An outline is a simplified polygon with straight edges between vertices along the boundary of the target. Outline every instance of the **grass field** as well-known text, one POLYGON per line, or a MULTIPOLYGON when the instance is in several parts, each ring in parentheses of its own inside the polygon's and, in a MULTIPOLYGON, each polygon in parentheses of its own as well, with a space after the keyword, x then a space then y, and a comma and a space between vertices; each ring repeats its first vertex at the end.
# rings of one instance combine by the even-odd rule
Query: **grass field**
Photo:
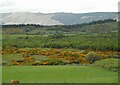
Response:
POLYGON ((0 84, 2 84, 2 66, 0 66, 0 84))
POLYGON ((109 71, 98 68, 87 66, 4 66, 3 69, 3 81, 1 82, 6 83, 8 83, 12 80, 19 80, 21 84, 22 83, 117 83, 118 81, 118 73, 116 72, 109 71))

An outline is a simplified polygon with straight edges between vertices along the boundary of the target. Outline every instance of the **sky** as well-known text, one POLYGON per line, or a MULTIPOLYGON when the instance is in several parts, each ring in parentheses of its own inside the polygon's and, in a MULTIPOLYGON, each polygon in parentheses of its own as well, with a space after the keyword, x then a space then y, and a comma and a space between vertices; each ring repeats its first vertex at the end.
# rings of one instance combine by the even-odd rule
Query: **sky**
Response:
POLYGON ((96 12, 117 12, 118 10, 118 3, 120 0, 0 0, 0 12, 3 13, 19 12, 33 12, 38 13, 36 12, 45 13, 52 13, 61 12, 76 13, 81 13, 96 12))

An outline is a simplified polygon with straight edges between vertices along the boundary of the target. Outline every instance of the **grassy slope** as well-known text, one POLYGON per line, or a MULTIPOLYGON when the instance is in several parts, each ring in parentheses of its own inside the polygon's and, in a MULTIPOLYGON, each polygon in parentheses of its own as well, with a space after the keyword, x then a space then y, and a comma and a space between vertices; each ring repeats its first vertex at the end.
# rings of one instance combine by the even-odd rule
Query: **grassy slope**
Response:
POLYGON ((113 72, 104 70, 102 69, 86 66, 41 66, 37 67, 27 66, 29 67, 23 66, 24 67, 20 66, 19 67, 17 66, 7 66, 3 67, 3 83, 7 82, 7 83, 14 79, 18 80, 22 83, 59 83, 57 82, 62 83, 111 83, 115 82, 114 83, 118 81, 118 77, 117 79, 118 74, 117 72, 113 72))
POLYGON ((116 71, 120 71, 119 62, 120 59, 117 59, 112 58, 108 59, 105 59, 97 61, 94 63, 95 66, 103 68, 109 70, 116 71))

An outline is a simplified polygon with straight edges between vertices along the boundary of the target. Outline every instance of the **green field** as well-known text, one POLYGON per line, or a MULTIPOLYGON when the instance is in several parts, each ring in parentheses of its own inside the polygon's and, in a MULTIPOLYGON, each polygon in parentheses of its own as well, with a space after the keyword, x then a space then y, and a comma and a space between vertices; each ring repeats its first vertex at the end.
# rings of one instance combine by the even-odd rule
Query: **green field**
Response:
POLYGON ((87 66, 6 66, 4 67, 3 68, 3 83, 8 83, 12 80, 19 80, 21 84, 22 83, 117 83, 118 81, 118 73, 116 72, 109 71, 98 68, 87 66))
POLYGON ((0 85, 2 82, 2 66, 0 66, 0 85))

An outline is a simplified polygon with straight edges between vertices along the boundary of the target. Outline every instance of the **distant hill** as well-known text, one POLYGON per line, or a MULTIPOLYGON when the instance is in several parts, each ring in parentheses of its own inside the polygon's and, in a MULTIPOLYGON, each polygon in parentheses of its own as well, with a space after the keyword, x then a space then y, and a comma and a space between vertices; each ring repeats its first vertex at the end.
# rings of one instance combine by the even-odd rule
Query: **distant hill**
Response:
POLYGON ((88 23, 79 24, 71 25, 62 25, 46 26, 40 25, 30 24, 24 25, 26 24, 16 25, 5 25, 1 26, 3 27, 2 32, 4 34, 28 34, 39 35, 48 34, 46 35, 51 34, 61 33, 66 34, 84 34, 89 33, 87 34, 92 33, 105 33, 118 32, 118 22, 115 20, 108 19, 104 20, 103 21, 101 20, 95 21, 88 23))
POLYGON ((69 25, 76 24, 87 23, 93 21, 101 20, 110 19, 117 19, 117 13, 115 12, 103 12, 87 13, 81 13, 77 14, 71 13, 63 13, 65 12, 57 13, 50 13, 46 14, 40 13, 22 12, 20 13, 2 13, 2 24, 33 24, 48 25, 69 25))

